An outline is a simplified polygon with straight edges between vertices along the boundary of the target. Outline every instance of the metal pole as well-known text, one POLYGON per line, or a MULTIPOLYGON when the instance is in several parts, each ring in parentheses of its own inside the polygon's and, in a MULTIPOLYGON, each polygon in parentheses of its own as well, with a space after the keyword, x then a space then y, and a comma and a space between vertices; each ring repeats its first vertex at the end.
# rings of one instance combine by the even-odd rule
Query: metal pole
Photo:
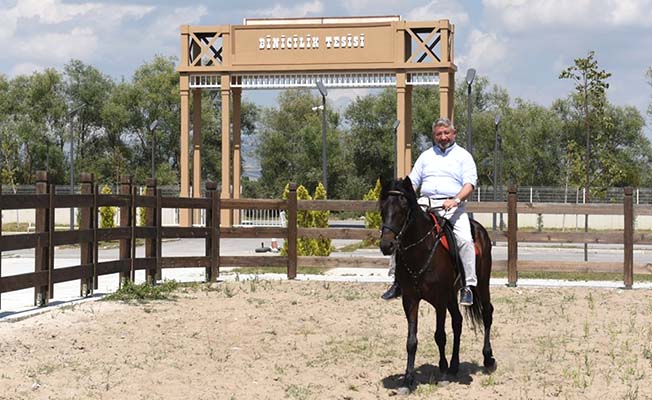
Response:
POLYGON ((150 132, 152 133, 151 150, 151 178, 154 179, 156 178, 155 159, 155 149, 156 143, 155 132, 155 128, 150 132))
POLYGON ((471 84, 467 84, 468 92, 468 122, 467 133, 468 131, 467 140, 467 151, 473 155, 472 140, 472 102, 471 100, 472 86, 471 84))
MULTIPOLYGON (((74 136, 72 118, 72 113, 69 121, 70 129, 70 195, 74 194, 74 136)), ((74 207, 70 207, 70 230, 74 230, 74 207)))
POLYGON ((327 170, 326 153, 326 96, 322 94, 322 154, 322 164, 323 180, 324 188, 328 194, 327 170))
MULTIPOLYGON (((495 126, 495 140, 494 155, 493 178, 493 201, 496 202, 497 200, 497 169, 498 161, 497 163, 498 145, 498 123, 495 126)), ((494 211, 492 221, 492 227, 495 232, 496 229, 496 214, 494 211)))

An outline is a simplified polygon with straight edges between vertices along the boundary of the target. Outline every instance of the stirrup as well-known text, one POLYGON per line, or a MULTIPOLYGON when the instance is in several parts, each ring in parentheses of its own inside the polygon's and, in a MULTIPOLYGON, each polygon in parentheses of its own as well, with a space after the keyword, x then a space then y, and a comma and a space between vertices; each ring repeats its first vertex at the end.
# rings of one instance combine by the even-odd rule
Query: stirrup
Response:
POLYGON ((459 300, 460 305, 465 306, 472 306, 473 304, 473 294, 471 290, 467 285, 460 290, 460 302, 459 300))

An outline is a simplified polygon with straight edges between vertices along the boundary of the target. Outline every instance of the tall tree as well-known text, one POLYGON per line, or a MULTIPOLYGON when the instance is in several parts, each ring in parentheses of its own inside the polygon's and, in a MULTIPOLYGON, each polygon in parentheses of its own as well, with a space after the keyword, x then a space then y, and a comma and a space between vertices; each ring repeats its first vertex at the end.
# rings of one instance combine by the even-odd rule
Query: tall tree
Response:
MULTIPOLYGON (((321 151, 322 147, 321 132, 321 118, 319 113, 311 109, 322 101, 307 89, 291 89, 281 93, 278 99, 279 109, 264 109, 262 129, 259 134, 260 140, 258 154, 261 165, 260 191, 262 196, 279 197, 288 181, 292 181, 302 184, 308 188, 315 188, 322 177, 321 151)), ((338 129, 338 115, 331 107, 327 105, 327 165, 329 198, 337 198, 342 192, 346 167, 343 160, 341 135, 338 129)))
MULTIPOLYGON (((586 147, 584 173, 584 184, 586 188, 591 188, 591 177, 610 168, 606 165, 610 162, 609 155, 600 151, 605 147, 607 138, 604 127, 611 123, 605 113, 607 104, 606 93, 609 85, 606 81, 612 74, 599 69, 598 62, 595 58, 595 51, 590 51, 586 58, 579 58, 574 60, 574 64, 561 72, 559 76, 560 79, 572 79, 575 83, 575 93, 572 97, 576 108, 581 110, 586 147), (592 146, 596 149, 595 154, 592 154, 592 146)), ((604 185, 597 190, 605 190, 604 185)), ((577 156, 570 153, 571 156, 577 156)))

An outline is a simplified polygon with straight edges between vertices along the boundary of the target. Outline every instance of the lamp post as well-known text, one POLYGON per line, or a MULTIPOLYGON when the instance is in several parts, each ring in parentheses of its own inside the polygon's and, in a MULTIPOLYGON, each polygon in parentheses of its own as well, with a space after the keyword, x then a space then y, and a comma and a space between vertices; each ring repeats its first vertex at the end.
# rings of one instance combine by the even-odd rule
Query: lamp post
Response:
POLYGON ((316 85, 322 97, 322 161, 322 168, 323 180, 324 188, 328 194, 327 172, 326 151, 326 102, 327 90, 325 86, 322 81, 317 81, 316 85))
MULTIPOLYGON (((70 138, 70 195, 74 194, 74 140, 73 123, 72 117, 80 110, 85 107, 85 104, 81 104, 69 112, 67 116, 69 120, 70 138)), ((70 230, 74 230, 74 207, 70 207, 70 230)))
POLYGON ((473 155, 472 126, 472 101, 471 97, 472 89, 472 84, 476 75, 476 71, 473 67, 467 70, 466 78, 467 88, 468 117, 467 138, 467 151, 473 155))
POLYGON ((149 127, 151 135, 151 144, 150 142, 151 150, 151 178, 154 179, 156 178, 155 156, 156 138, 155 130, 159 124, 159 120, 154 120, 150 125, 149 127))
POLYGON ((396 119, 393 125, 393 154, 394 158, 393 163, 393 178, 397 178, 397 170, 398 158, 397 141, 397 137, 398 133, 397 130, 400 124, 400 120, 396 119))
MULTIPOLYGON (((499 143, 501 139, 499 135, 499 125, 501 121, 501 116, 499 113, 495 118, 495 138, 494 157, 493 180, 493 201, 495 202, 497 201, 498 169, 498 159, 499 143)), ((496 214, 494 211, 493 216, 493 222, 492 227, 495 232, 496 228, 496 214)))

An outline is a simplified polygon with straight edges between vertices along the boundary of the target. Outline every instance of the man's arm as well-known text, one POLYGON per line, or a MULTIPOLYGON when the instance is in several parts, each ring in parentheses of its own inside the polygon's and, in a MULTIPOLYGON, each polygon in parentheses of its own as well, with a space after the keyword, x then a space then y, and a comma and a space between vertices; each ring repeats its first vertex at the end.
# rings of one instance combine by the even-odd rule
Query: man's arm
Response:
POLYGON ((443 204, 443 209, 448 210, 454 207, 457 207, 461 202, 466 200, 470 196, 474 190, 474 186, 469 183, 465 183, 454 199, 445 200, 443 204))

